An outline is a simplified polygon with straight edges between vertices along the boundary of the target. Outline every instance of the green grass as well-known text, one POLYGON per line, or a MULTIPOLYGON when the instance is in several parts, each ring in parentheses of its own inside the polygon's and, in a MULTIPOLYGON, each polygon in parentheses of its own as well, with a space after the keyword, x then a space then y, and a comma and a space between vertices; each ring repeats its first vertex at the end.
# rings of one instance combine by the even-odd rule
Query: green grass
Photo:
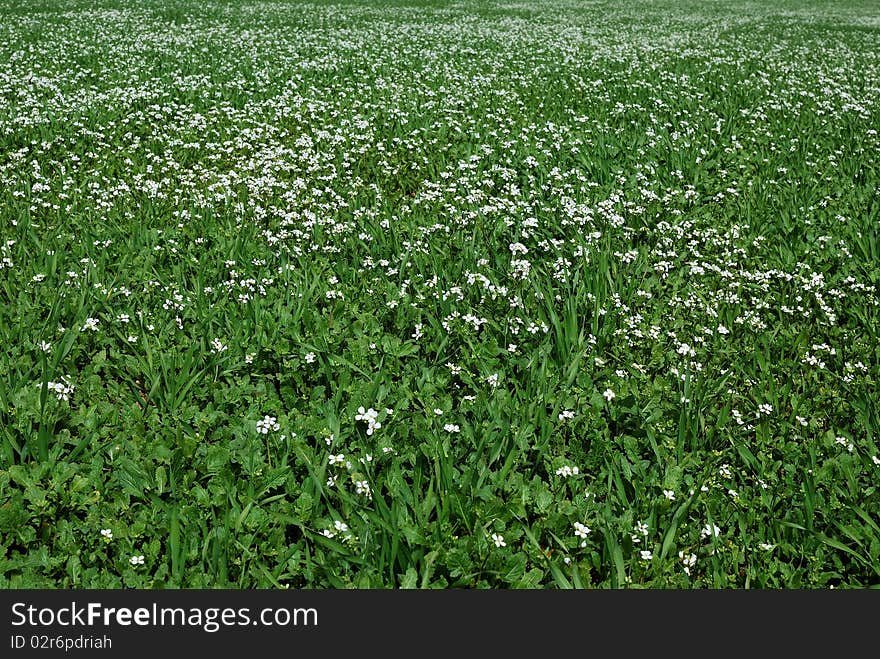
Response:
POLYGON ((476 2, 0 0, 0 586, 7 588, 450 588, 859 588, 880 586, 880 341, 880 137, 880 9, 873 2, 615 1, 476 2), (376 410, 373 432, 358 409, 376 410))

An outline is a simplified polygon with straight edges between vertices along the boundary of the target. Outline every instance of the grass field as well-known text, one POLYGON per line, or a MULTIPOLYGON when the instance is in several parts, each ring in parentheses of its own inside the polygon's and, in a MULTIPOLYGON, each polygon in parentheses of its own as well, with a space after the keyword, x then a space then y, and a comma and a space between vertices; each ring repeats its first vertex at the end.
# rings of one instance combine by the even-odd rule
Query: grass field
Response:
POLYGON ((864 1, 565 0, 501 1, 0 0, 0 588, 366 588, 857 588, 880 585, 880 4, 864 1))

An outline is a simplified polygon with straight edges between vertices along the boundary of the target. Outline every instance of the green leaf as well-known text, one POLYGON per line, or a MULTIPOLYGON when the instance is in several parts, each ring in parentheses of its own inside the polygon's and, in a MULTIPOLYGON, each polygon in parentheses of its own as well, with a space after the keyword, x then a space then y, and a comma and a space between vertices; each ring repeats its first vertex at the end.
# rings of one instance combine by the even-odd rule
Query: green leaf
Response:
POLYGON ((415 589, 417 584, 418 578, 418 573, 414 567, 407 568, 407 570, 402 580, 401 581, 400 588, 405 590, 408 589, 415 589))

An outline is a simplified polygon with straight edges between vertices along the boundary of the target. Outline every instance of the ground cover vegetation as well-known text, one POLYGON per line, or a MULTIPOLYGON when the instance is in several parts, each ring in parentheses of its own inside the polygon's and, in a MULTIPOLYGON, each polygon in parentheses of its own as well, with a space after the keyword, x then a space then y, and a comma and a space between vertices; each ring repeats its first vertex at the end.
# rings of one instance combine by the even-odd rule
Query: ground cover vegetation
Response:
POLYGON ((878 416, 880 265, 880 7, 861 1, 392 1, 0 0, 0 587, 225 588, 862 587, 880 585, 880 422, 878 416))

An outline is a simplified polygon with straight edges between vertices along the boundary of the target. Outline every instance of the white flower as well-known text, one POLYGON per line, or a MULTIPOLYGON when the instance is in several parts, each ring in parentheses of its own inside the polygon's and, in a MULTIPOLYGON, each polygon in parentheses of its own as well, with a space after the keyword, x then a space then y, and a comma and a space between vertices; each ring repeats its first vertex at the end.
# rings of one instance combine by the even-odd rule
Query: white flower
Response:
POLYGON ((696 353, 694 349, 686 343, 683 343, 678 346, 677 352, 679 355, 686 356, 695 357, 696 353))
POLYGON ((256 422, 256 429, 259 434, 268 434, 270 430, 273 431, 277 431, 281 428, 275 417, 266 415, 263 419, 256 422))
POLYGON ((129 560, 132 566, 133 565, 143 565, 144 563, 144 556, 142 555, 133 555, 129 560))
POLYGON ((505 547, 506 543, 502 535, 496 533, 492 533, 491 537, 496 547, 505 547))
POLYGON ((376 420, 378 418, 378 414, 375 410, 371 408, 368 410, 362 406, 358 408, 358 412, 354 418, 359 421, 363 420, 369 423, 376 420))
POLYGON ((337 520, 334 523, 334 529, 339 532, 348 532, 349 528, 346 523, 341 521, 337 520))
POLYGON ((437 415, 440 416, 444 413, 442 409, 438 408, 434 408, 433 412, 437 415))
POLYGON ((616 396, 614 392, 609 388, 607 388, 602 394, 606 401, 611 402, 615 397, 616 396))
POLYGON ((41 350, 45 353, 50 353, 52 348, 51 344, 45 341, 40 341, 38 345, 41 350))
POLYGON ((580 538, 585 539, 592 530, 584 524, 575 521, 574 526, 575 535, 580 538))
POLYGON ((227 350, 228 346, 223 343, 219 338, 214 338, 211 342, 212 349, 211 352, 213 354, 218 354, 226 350, 227 350))
POLYGON ((316 359, 316 354, 313 352, 308 352, 304 357, 305 362, 309 364, 313 363, 316 359))
POLYGON ((770 551, 774 549, 776 545, 764 542, 762 542, 758 544, 759 548, 765 551, 770 551))
POLYGON ((653 553, 649 550, 641 550, 640 552, 640 556, 641 560, 646 561, 651 561, 653 558, 653 553))
POLYGON ((641 521, 638 521, 635 527, 635 531, 640 534, 646 537, 648 536, 649 532, 648 526, 641 521))
POLYGON ((562 421, 574 418, 575 414, 573 410, 563 410, 558 416, 559 420, 562 421))
POLYGON ((345 458, 344 454, 339 454, 335 455, 331 454, 328 459, 330 465, 338 464, 342 464, 344 462, 345 458))
POLYGON ((871 457, 872 462, 876 465, 880 466, 880 457, 879 457, 876 455, 875 455, 871 457))
POLYGON ((86 331, 89 330, 93 331, 97 331, 99 326, 99 322, 97 319, 89 317, 91 318, 87 318, 82 328, 82 331, 86 331))
POLYGON ((108 540, 112 540, 113 536, 112 530, 108 528, 109 529, 101 529, 100 532, 101 536, 108 540))
POLYGON ((854 445, 848 438, 839 436, 835 438, 835 442, 845 447, 849 452, 853 452, 854 448, 854 445))
POLYGON ((371 498, 371 490, 369 484, 366 480, 355 480, 354 483, 357 494, 367 496, 365 497, 371 498))
POLYGON ((771 404, 763 403, 758 405, 758 416, 764 415, 768 415, 773 412, 773 408, 771 404))
POLYGON ((499 383, 499 377, 500 377, 498 373, 494 373, 487 377, 486 381, 489 385, 493 387, 497 387, 499 383))
POLYGON ((373 434, 374 430, 381 428, 381 423, 377 421, 378 417, 378 412, 372 408, 366 409, 362 406, 358 408, 358 412, 355 417, 355 421, 363 421, 367 423, 367 428, 366 433, 368 436, 373 434))
POLYGON ((664 489, 662 492, 665 497, 670 501, 674 501, 675 499, 675 494, 673 490, 668 490, 664 489))
POLYGON ((679 551, 678 555, 684 568, 684 571, 689 577, 691 573, 690 569, 695 565, 697 559, 696 555, 692 553, 686 556, 683 551, 679 551))
MULTIPOLYGON (((74 391, 75 387, 71 384, 66 376, 62 376, 61 382, 47 382, 47 389, 54 392, 58 400, 69 401, 69 397, 74 391)), ((37 386, 41 386, 39 382, 37 386)))
POLYGON ((458 425, 449 423, 444 425, 444 429, 446 432, 455 433, 459 433, 460 429, 458 425))
POLYGON ((564 477, 569 477, 579 474, 579 467, 575 466, 564 465, 564 466, 557 468, 555 474, 564 477))
POLYGON ((707 523, 701 531, 701 540, 711 536, 716 537, 721 533, 721 529, 716 525, 707 523))

